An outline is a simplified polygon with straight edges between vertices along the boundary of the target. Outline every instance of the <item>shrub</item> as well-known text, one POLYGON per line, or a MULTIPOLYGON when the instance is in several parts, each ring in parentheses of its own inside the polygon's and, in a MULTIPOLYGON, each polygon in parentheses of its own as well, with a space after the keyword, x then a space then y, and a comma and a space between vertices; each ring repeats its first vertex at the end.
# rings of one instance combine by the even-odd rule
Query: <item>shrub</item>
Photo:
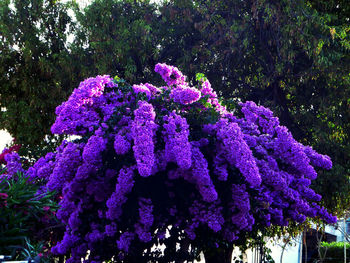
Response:
POLYGON ((58 204, 53 200, 54 192, 47 192, 43 186, 43 182, 33 181, 22 168, 19 155, 10 149, 5 149, 2 154, 4 157, 3 166, 0 173, 0 255, 6 255, 10 254, 15 258, 32 257, 37 256, 40 252, 44 256, 49 254, 48 246, 52 245, 52 236, 50 233, 50 226, 58 223, 55 219, 54 214, 58 204))
MULTIPOLYGON (((326 254, 325 258, 324 263, 335 263, 344 262, 344 242, 333 242, 329 243, 325 242, 321 242, 321 253, 322 255, 326 254)), ((350 244, 346 242, 346 253, 349 257, 350 253, 350 244)), ((347 262, 350 262, 350 259, 347 259, 347 262)))
POLYGON ((314 167, 330 169, 332 165, 329 157, 318 153, 294 140, 287 128, 282 126, 270 110, 251 102, 240 103, 236 113, 229 111, 219 103, 219 99, 206 78, 200 74, 195 88, 186 82, 186 78, 177 68, 163 64, 157 64, 155 69, 167 84, 162 87, 156 87, 151 84, 130 85, 123 80, 106 76, 99 76, 85 80, 75 89, 70 98, 56 109, 57 118, 51 129, 53 133, 79 136, 77 140, 63 142, 56 151, 40 159, 29 171, 32 178, 47 178, 47 188, 63 195, 57 217, 66 227, 64 238, 51 250, 55 254, 68 256, 68 262, 79 262, 88 255, 88 262, 100 262, 108 260, 119 262, 138 262, 150 260, 168 263, 176 258, 193 259, 203 250, 246 244, 250 238, 257 238, 273 227, 283 227, 304 222, 307 217, 319 218, 331 223, 337 220, 317 204, 322 198, 309 187, 312 180, 317 176, 314 167), (166 245, 164 252, 154 249, 154 245, 166 245))

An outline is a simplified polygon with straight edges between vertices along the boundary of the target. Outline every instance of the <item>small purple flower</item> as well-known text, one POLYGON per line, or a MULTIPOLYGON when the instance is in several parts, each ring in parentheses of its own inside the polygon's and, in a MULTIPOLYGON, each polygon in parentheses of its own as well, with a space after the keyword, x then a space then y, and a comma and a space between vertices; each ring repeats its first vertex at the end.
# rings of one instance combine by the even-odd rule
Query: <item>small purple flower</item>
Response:
POLYGON ((131 243, 134 238, 134 234, 130 232, 125 232, 123 233, 122 233, 118 241, 117 242, 118 249, 122 251, 127 252, 129 251, 129 248, 131 243))
POLYGON ((221 119, 217 124, 217 138, 220 140, 221 144, 220 148, 224 153, 229 164, 237 167, 248 182, 254 187, 259 186, 261 182, 261 178, 259 172, 259 170, 256 164, 255 159, 250 148, 244 140, 242 132, 240 128, 237 123, 230 123, 225 119, 221 119))

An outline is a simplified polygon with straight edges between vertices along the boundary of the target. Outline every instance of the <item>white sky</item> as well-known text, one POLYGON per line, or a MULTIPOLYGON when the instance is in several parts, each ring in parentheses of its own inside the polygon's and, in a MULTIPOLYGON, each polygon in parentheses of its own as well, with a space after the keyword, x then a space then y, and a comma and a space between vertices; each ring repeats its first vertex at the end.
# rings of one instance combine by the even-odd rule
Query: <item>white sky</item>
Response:
POLYGON ((11 142, 13 138, 11 136, 8 132, 4 130, 0 130, 0 153, 2 152, 6 145, 7 144, 11 142))

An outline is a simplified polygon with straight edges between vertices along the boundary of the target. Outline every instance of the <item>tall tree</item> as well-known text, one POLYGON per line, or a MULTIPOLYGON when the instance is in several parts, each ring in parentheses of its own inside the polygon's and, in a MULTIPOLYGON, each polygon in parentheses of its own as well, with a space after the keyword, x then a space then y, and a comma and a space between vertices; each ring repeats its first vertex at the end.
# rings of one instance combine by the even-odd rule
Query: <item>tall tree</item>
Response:
POLYGON ((75 13, 77 20, 79 26, 74 44, 73 53, 80 62, 80 69, 82 76, 88 77, 92 74, 105 74, 118 75, 131 81, 140 80, 138 81, 148 80, 156 63, 158 39, 161 36, 152 30, 152 26, 157 22, 156 6, 148 1, 95 0, 83 10, 76 8, 75 13))
POLYGON ((56 106, 71 92, 72 83, 76 79, 73 63, 67 47, 67 37, 72 25, 71 18, 67 15, 68 5, 50 0, 17 0, 13 1, 5 0, 0 2, 0 81, 1 85, 0 98, 0 127, 7 130, 17 141, 25 146, 39 144, 45 136, 49 134, 56 106))

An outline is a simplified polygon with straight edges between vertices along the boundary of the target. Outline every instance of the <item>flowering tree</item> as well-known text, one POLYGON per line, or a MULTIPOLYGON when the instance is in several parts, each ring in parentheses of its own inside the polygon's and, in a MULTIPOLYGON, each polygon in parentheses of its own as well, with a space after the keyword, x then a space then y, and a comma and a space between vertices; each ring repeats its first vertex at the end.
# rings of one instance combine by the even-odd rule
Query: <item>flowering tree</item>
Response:
POLYGON ((47 178, 47 189, 56 191, 63 196, 56 216, 65 224, 66 230, 63 239, 52 248, 53 254, 68 255, 68 262, 81 262, 81 258, 87 258, 87 262, 100 262, 108 260, 119 262, 146 262, 150 260, 164 262, 192 259, 211 248, 217 251, 224 250, 227 256, 222 262, 229 262, 233 246, 246 244, 248 237, 258 237, 264 230, 304 222, 307 217, 322 219, 330 223, 337 220, 316 203, 322 198, 310 188, 311 180, 316 178, 315 166, 330 169, 332 165, 329 157, 318 153, 294 140, 287 128, 282 126, 270 110, 251 102, 239 103, 240 111, 234 114, 221 105, 208 80, 203 75, 198 75, 198 85, 192 88, 178 68, 162 64, 157 64, 155 69, 167 84, 161 88, 148 83, 131 86, 121 79, 99 76, 85 80, 73 93, 70 98, 56 109, 57 118, 51 129, 53 133, 80 136, 72 142, 64 141, 55 153, 51 153, 40 159, 27 173, 33 178, 47 178), (166 245, 163 252, 154 245, 166 245))

